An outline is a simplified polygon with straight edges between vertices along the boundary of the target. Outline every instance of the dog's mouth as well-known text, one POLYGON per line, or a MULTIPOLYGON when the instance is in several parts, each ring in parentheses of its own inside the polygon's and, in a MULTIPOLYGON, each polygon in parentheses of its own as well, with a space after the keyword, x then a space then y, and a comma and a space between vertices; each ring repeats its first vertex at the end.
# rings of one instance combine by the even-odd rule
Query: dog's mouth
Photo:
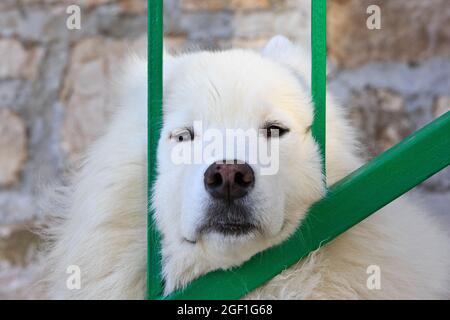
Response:
POLYGON ((242 223, 234 222, 222 222, 218 221, 218 222, 209 223, 203 226, 200 233, 216 232, 221 234, 225 236, 236 236, 245 235, 257 230, 258 229, 256 225, 251 223, 241 222, 242 223))
POLYGON ((198 231, 199 234, 203 234, 212 232, 221 234, 225 236, 240 236, 249 234, 259 230, 258 224, 254 221, 251 206, 241 201, 227 202, 215 200, 210 202, 206 209, 207 211, 206 218, 204 222, 201 226, 198 231))

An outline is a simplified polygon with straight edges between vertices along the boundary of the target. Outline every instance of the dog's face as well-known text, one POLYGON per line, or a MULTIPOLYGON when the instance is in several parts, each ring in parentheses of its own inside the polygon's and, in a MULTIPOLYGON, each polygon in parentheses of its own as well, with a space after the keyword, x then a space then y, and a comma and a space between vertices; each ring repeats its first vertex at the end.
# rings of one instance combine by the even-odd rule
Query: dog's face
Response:
POLYGON ((158 149, 158 178, 155 186, 154 201, 158 224, 162 232, 163 244, 167 247, 166 258, 170 258, 180 250, 218 262, 221 266, 239 264, 258 251, 283 240, 295 229, 306 210, 324 192, 318 150, 310 130, 313 118, 313 110, 309 94, 289 68, 256 53, 235 50, 217 53, 201 52, 175 58, 167 57, 164 99, 164 122, 158 149), (244 136, 245 143, 238 146, 240 139, 244 136))

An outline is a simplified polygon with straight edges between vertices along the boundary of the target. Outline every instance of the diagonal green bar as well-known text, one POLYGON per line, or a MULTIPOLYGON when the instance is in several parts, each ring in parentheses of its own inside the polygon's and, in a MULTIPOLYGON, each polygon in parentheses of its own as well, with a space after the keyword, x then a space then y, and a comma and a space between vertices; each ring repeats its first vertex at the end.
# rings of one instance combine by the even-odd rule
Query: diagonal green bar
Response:
POLYGON ((286 241, 255 256, 238 268, 228 271, 220 270, 209 273, 194 281, 184 289, 173 293, 164 299, 237 299, 263 284, 320 246, 325 244, 426 179, 450 164, 450 111, 407 138, 400 143, 371 161, 330 188, 326 197, 313 205, 299 229, 286 241))
POLYGON ((327 41, 326 32, 326 0, 311 0, 311 54, 312 62, 311 74, 312 94, 315 110, 314 120, 312 126, 312 132, 320 148, 322 159, 322 165, 324 177, 326 173, 325 162, 326 116, 326 45, 327 41))
POLYGON ((163 89, 162 68, 163 46, 163 0, 150 0, 148 3, 148 196, 148 227, 147 240, 148 244, 147 271, 147 299, 158 299, 161 295, 163 291, 163 282, 161 272, 160 236, 153 218, 154 212, 151 206, 152 192, 153 185, 157 174, 157 161, 156 156, 157 148, 162 122, 162 101, 163 89))

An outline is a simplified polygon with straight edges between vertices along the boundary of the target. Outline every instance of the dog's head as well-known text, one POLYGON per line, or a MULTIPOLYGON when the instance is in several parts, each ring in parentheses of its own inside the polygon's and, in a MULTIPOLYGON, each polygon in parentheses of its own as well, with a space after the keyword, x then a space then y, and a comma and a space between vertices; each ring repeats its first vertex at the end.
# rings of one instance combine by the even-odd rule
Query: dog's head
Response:
MULTIPOLYGON (((157 222, 163 236, 163 253, 167 265, 177 260, 179 269, 183 263, 192 275, 220 267, 229 267, 241 263, 257 252, 283 240, 291 234, 310 205, 322 195, 324 189, 318 148, 311 134, 313 114, 308 78, 310 70, 301 70, 299 66, 307 66, 309 57, 285 39, 278 38, 271 41, 261 54, 249 51, 201 52, 165 58, 164 118, 158 150, 158 177, 153 191, 157 222)), ((172 273, 167 266, 166 274, 172 273)))

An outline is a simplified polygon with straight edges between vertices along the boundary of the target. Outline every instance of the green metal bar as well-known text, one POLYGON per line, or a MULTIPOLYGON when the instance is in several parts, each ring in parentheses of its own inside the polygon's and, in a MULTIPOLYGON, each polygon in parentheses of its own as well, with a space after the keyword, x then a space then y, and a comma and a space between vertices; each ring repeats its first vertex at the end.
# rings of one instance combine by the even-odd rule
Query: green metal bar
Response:
POLYGON ((326 45, 327 41, 326 34, 326 0, 311 0, 311 35, 312 65, 311 72, 312 94, 315 110, 315 114, 312 128, 312 132, 320 148, 322 159, 322 165, 324 176, 324 178, 326 173, 325 162, 326 116, 326 45))
POLYGON ((162 68, 163 46, 163 0, 150 0, 148 4, 148 106, 148 205, 148 239, 147 293, 148 299, 157 299, 162 295, 163 289, 163 281, 161 271, 160 236, 154 221, 154 211, 151 206, 152 192, 153 186, 157 173, 157 160, 156 155, 162 121, 162 101, 163 89, 162 68))
POLYGON ((277 246, 268 249, 254 256, 240 267, 228 271, 220 270, 209 273, 195 280, 185 288, 170 295, 164 299, 235 299, 240 298, 272 278, 307 255, 307 254, 325 244, 437 172, 450 164, 450 111, 407 138, 397 145, 382 154, 334 185, 328 191, 327 196, 312 206, 300 227, 288 240, 277 246))

